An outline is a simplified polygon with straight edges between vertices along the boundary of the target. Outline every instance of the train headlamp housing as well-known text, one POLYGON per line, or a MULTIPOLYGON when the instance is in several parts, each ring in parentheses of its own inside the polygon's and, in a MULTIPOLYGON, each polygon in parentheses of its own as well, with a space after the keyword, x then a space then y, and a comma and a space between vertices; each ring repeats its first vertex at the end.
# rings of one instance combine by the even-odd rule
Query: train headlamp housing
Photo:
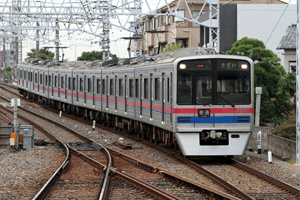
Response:
POLYGON ((241 64, 241 69, 245 69, 243 70, 248 69, 248 65, 246 64, 241 64))
POLYGON ((179 63, 179 68, 182 69, 186 69, 186 64, 182 63, 180 65, 179 63))

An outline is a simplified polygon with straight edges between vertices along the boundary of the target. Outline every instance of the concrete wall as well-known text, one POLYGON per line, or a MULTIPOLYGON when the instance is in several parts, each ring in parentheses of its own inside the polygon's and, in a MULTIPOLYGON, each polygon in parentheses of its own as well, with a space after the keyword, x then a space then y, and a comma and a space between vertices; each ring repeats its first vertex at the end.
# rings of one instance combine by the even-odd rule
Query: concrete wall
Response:
POLYGON ((251 149, 254 151, 257 151, 257 134, 260 130, 262 134, 262 152, 267 151, 272 151, 272 154, 276 156, 280 157, 284 159, 289 158, 296 159, 296 142, 282 137, 277 136, 272 134, 272 130, 274 130, 274 128, 266 127, 254 127, 254 132, 251 137, 247 148, 248 150, 251 149))

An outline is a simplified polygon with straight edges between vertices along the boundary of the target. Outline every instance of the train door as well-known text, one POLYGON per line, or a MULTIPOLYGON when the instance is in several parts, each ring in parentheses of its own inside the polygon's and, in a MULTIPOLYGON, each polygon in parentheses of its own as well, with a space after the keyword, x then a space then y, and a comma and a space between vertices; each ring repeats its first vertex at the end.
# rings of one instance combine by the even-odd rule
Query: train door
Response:
MULTIPOLYGON (((118 97, 117 92, 117 84, 118 86, 117 81, 117 76, 115 76, 115 82, 114 86, 115 98, 115 113, 117 110, 117 95, 118 97)), ((119 87, 119 89, 120 89, 120 88, 119 87)))
MULTIPOLYGON (((67 90, 68 78, 66 73, 65 76, 65 86, 64 84, 65 90, 65 100, 67 100, 67 90)), ((69 83, 70 85, 70 80, 69 83)))
POLYGON ((58 74, 58 98, 60 98, 60 74, 58 74))
POLYGON ((27 77, 26 86, 26 90, 28 87, 28 83, 30 79, 30 73, 27 69, 27 77))
POLYGON ((213 108, 212 104, 212 100, 213 82, 213 74, 211 73, 202 72, 200 73, 194 73, 193 80, 193 82, 192 93, 195 94, 195 111, 194 109, 195 117, 194 115, 195 121, 195 127, 199 127, 212 128, 214 127, 214 115, 215 114, 211 113, 211 108, 213 108))
POLYGON ((128 82, 127 83, 128 79, 127 81, 127 75, 125 75, 125 88, 124 86, 125 94, 124 93, 125 100, 125 104, 124 102, 125 108, 125 114, 127 114, 127 97, 128 99, 127 94, 128 96, 127 92, 127 88, 128 82))
POLYGON ((84 104, 86 104, 86 83, 87 79, 86 81, 86 75, 84 75, 84 81, 83 79, 84 86, 83 90, 84 94, 84 104))
POLYGON ((150 77, 150 121, 153 121, 153 112, 152 108, 153 100, 153 76, 152 78, 153 74, 151 72, 150 77))
POLYGON ((76 76, 76 103, 78 103, 79 99, 79 78, 77 74, 76 76))
POLYGON ((170 125, 172 128, 173 124, 173 120, 172 116, 173 116, 172 112, 173 108, 173 89, 172 91, 173 87, 173 80, 172 73, 170 73, 170 85, 168 85, 169 89, 170 103, 170 125))
POLYGON ((93 108, 95 105, 95 87, 96 89, 95 84, 95 76, 93 76, 92 81, 92 92, 93 104, 93 108))
POLYGON ((165 102, 165 73, 162 73, 162 88, 161 92, 162 91, 161 95, 162 95, 161 101, 162 109, 162 124, 165 124, 165 114, 164 110, 165 102))
POLYGON ((142 85, 142 73, 140 76, 140 87, 135 89, 139 90, 137 89, 139 89, 140 93, 140 116, 142 119, 142 107, 143 109, 142 102, 143 104, 142 98, 143 100, 142 90, 143 86, 142 85))

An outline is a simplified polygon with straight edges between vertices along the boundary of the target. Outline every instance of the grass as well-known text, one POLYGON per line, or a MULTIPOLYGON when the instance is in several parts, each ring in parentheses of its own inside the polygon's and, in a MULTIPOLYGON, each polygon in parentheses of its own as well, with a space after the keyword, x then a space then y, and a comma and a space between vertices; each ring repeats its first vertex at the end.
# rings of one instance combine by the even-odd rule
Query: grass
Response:
POLYGON ((294 159, 290 158, 288 159, 287 159, 284 161, 290 164, 295 164, 296 162, 294 159))

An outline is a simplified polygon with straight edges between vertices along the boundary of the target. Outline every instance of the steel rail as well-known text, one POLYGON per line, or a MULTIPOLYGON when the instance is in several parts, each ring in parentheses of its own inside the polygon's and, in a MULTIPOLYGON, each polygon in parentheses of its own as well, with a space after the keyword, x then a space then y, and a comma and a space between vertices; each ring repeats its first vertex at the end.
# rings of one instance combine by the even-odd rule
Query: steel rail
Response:
MULTIPOLYGON (((64 170, 68 165, 71 157, 70 156, 69 150, 65 144, 60 140, 54 136, 46 130, 42 128, 42 127, 26 118, 19 115, 19 118, 31 124, 38 129, 42 131, 49 137, 62 147, 64 148, 65 152, 65 158, 61 165, 58 168, 48 180, 34 197, 33 200, 39 200, 44 198, 52 186, 59 178, 63 172, 64 170)), ((0 95, 0 98, 5 99, 3 100, 10 101, 4 97, 0 95)), ((7 108, 3 107, 3 108, 12 113, 14 111, 12 111, 7 108)))
POLYGON ((233 161, 232 165, 242 170, 254 175, 260 179, 262 179, 272 184, 276 185, 276 186, 285 190, 291 193, 300 198, 300 189, 296 188, 296 187, 282 181, 271 176, 261 172, 255 169, 245 165, 242 163, 234 159, 231 159, 231 161, 233 161))
MULTIPOLYGON (((25 111, 40 117, 53 123, 73 133, 78 136, 82 139, 88 141, 91 145, 96 146, 100 149, 103 149, 105 152, 106 158, 107 156, 108 163, 106 167, 106 171, 102 186, 102 188, 98 199, 101 200, 105 197, 108 188, 109 182, 109 174, 112 161, 111 157, 108 151, 105 147, 90 139, 76 131, 68 127, 53 120, 36 113, 20 106, 19 107, 19 108, 25 111)), ((49 133, 49 137, 57 142, 58 142, 64 146, 67 150, 68 159, 66 158, 64 162, 59 168, 47 182, 34 198, 34 200, 37 199, 42 199, 45 195, 46 193, 49 189, 59 177, 60 176, 62 171, 69 163, 70 158, 69 151, 68 147, 61 141, 57 138, 56 138, 49 133)), ((11 101, 1 95, 0 94, 0 98, 1 98, 7 101, 11 101)), ((29 121, 28 119, 21 117, 25 120, 29 121)), ((29 122, 32 123, 34 122, 29 122)))

